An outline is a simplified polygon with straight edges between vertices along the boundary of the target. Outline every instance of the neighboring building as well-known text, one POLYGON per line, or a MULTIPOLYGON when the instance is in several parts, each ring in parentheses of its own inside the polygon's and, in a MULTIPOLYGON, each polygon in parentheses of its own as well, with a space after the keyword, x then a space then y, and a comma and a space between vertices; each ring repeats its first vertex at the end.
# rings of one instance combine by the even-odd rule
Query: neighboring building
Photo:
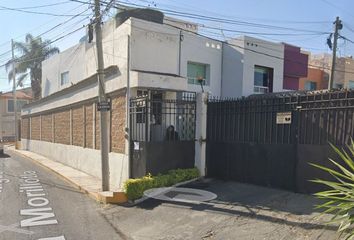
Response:
MULTIPOLYGON (((341 57, 337 58, 336 63, 333 87, 336 88, 345 88, 349 89, 354 87, 354 61, 352 57, 341 57)), ((318 54, 310 55, 309 66, 313 68, 317 68, 322 70, 327 73, 330 77, 331 72, 332 60, 332 55, 324 53, 325 54, 318 54)))
POLYGON ((284 43, 283 42, 284 48, 284 76, 283 89, 286 90, 299 90, 299 79, 307 76, 308 62, 308 55, 301 52, 301 48, 284 43))
MULTIPOLYGON (((196 115, 192 108, 182 115, 182 109, 168 102, 168 110, 163 102, 178 99, 182 100, 191 92, 202 92, 198 79, 202 82, 204 90, 217 96, 221 95, 222 49, 222 42, 197 35, 192 32, 159 22, 130 17, 124 21, 120 18, 110 20, 103 25, 103 50, 106 75, 105 88, 112 105, 109 118, 110 138, 110 180, 112 189, 121 188, 123 183, 130 175, 129 144, 126 139, 127 119, 129 112, 127 108, 127 81, 130 86, 129 97, 147 96, 158 103, 151 106, 152 118, 146 122, 142 114, 133 119, 148 136, 151 140, 158 132, 164 133, 168 125, 174 125, 180 136, 196 119, 184 119, 189 114, 196 115), (161 119, 160 115, 175 108, 179 115, 174 113, 161 119), (130 73, 127 69, 129 63, 130 73), (128 50, 130 44, 130 55, 128 50)), ((97 61, 94 38, 92 43, 83 42, 46 60, 42 64, 42 99, 28 105, 22 112, 22 147, 64 163, 97 177, 101 177, 100 164, 99 114, 96 109, 97 93, 97 61)), ((194 147, 194 125, 191 131, 194 147)))
MULTIPOLYGON (((102 35, 105 75, 105 89, 112 106, 109 119, 110 181, 113 189, 121 188, 124 181, 132 175, 132 168, 139 168, 144 175, 145 166, 133 156, 130 147, 147 149, 142 145, 132 145, 126 138, 133 125, 137 131, 131 132, 130 137, 138 141, 163 141, 172 137, 185 142, 178 146, 177 155, 188 152, 194 156, 195 134, 198 128, 195 124, 198 110, 192 96, 196 93, 204 91, 216 96, 229 97, 247 96, 256 93, 276 92, 283 91, 284 77, 284 45, 249 37, 243 37, 231 40, 229 44, 196 34, 197 28, 195 24, 170 18, 165 19, 161 13, 148 9, 127 11, 103 25, 102 35), (138 97, 148 100, 129 102, 130 98, 138 97), (172 131, 169 136, 167 130, 172 131)), ((101 177, 100 162, 99 114, 96 109, 97 95, 97 57, 94 38, 92 43, 84 41, 42 62, 42 99, 27 105, 22 112, 22 147, 64 163, 97 177, 101 177)), ((154 145, 155 149, 165 150, 159 145, 154 145)), ((164 163, 155 165, 163 165, 171 159, 163 159, 164 163)))
POLYGON ((307 90, 311 91, 316 90, 326 89, 328 88, 329 74, 325 71, 320 69, 308 67, 308 73, 306 77, 300 78, 299 86, 299 90, 307 90))
POLYGON ((221 97, 234 97, 247 96, 256 93, 267 93, 283 91, 284 61, 284 44, 270 42, 247 36, 243 36, 238 38, 230 40, 229 43, 224 45, 223 56, 223 66, 222 89, 221 97))
MULTIPOLYGON (((14 141, 15 137, 15 124, 14 105, 13 92, 0 93, 0 141, 14 141)), ((32 100, 32 96, 28 94, 32 91, 29 89, 24 89, 22 90, 17 90, 16 93, 17 102, 18 120, 22 119, 21 118, 21 110, 24 105, 28 103, 32 100)))

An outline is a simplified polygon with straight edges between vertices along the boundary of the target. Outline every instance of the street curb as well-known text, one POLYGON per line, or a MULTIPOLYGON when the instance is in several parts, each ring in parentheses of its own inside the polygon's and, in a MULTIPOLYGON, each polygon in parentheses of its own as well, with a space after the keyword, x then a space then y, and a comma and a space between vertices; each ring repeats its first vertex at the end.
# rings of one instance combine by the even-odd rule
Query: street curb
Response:
MULTIPOLYGON (((127 207, 132 207, 137 205, 149 199, 149 197, 144 196, 140 198, 132 201, 128 201, 128 202, 123 204, 119 204, 119 205, 127 207)), ((172 189, 172 188, 179 187, 179 186, 188 184, 203 178, 204 177, 200 177, 196 178, 182 182, 178 183, 168 187, 172 189)))
POLYGON ((86 194, 91 198, 98 202, 101 202, 100 199, 99 193, 90 192, 74 182, 70 179, 64 176, 58 172, 46 166, 32 158, 25 155, 15 150, 9 149, 6 147, 4 148, 5 152, 6 153, 16 155, 24 158, 29 160, 33 162, 39 166, 44 168, 54 173, 73 186, 82 192, 86 194))

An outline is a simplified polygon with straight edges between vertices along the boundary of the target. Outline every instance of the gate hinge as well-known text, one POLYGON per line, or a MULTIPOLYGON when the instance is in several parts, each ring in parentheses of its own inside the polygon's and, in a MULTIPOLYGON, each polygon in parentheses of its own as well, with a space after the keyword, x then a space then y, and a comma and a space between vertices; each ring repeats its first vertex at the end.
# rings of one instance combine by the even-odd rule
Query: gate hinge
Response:
POLYGON ((197 141, 201 144, 204 142, 207 142, 207 139, 202 137, 203 136, 199 137, 201 138, 194 140, 197 141))

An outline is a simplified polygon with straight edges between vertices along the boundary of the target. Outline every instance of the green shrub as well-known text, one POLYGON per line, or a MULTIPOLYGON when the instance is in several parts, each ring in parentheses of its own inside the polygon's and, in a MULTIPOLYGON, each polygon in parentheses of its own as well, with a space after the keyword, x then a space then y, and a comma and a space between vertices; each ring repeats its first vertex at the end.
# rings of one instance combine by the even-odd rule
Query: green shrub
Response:
POLYGON ((144 191, 153 188, 166 187, 171 186, 177 183, 189 180, 196 178, 200 176, 198 168, 192 168, 190 169, 181 169, 171 170, 166 174, 160 174, 156 176, 148 175, 141 178, 135 179, 128 179, 124 184, 124 190, 129 200, 134 200, 139 198, 143 196, 144 191))
POLYGON ((340 150, 331 144, 331 146, 345 164, 342 165, 331 159, 328 160, 332 163, 336 170, 315 164, 310 164, 316 167, 327 172, 335 178, 335 181, 327 181, 318 179, 312 181, 326 186, 330 189, 328 190, 316 193, 315 196, 320 199, 325 200, 325 203, 319 205, 315 208, 324 209, 324 213, 334 214, 329 223, 333 223, 338 225, 338 232, 345 235, 345 239, 354 239, 354 233, 353 225, 354 221, 354 163, 353 159, 354 153, 354 145, 353 140, 351 144, 348 148, 350 152, 350 156, 344 149, 340 150))

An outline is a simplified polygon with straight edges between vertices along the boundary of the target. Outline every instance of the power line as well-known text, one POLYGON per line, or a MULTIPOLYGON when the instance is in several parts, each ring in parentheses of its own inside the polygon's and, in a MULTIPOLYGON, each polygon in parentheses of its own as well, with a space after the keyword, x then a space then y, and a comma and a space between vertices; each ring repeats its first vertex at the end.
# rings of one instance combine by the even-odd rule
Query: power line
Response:
MULTIPOLYGON (((58 18, 59 17, 55 17, 51 19, 45 23, 38 26, 30 30, 29 32, 32 32, 46 25, 54 20, 58 18)), ((86 5, 87 2, 84 2, 84 3, 68 11, 68 13, 69 13, 81 7, 86 5)), ((10 40, 5 42, 4 42, 0 44, 0 48, 1 47, 11 42, 10 40)), ((28 33, 24 34, 23 34, 19 36, 13 38, 13 39, 17 39, 21 37, 26 35, 28 33)))
MULTIPOLYGON (((62 5, 69 3, 71 2, 69 1, 64 1, 66 2, 61 2, 50 4, 42 5, 32 6, 17 8, 11 8, 14 10, 19 10, 34 9, 43 8, 55 6, 62 5)), ((6 9, 0 9, 0 11, 4 10, 8 10, 6 9)))
MULTIPOLYGON (((55 39, 51 41, 46 45, 41 47, 40 49, 42 49, 56 42, 61 40, 70 35, 73 34, 86 27, 86 25, 83 26, 78 28, 66 34, 55 39)), ((38 58, 33 58, 20 61, 16 61, 16 63, 21 63, 28 62, 34 60, 40 59, 43 57, 36 57, 38 58)), ((7 63, 7 62, 1 65, 0 66, 0 67, 4 67, 7 63)))
MULTIPOLYGON (((42 33, 35 37, 38 38, 50 32, 59 27, 64 25, 74 19, 80 16, 82 16, 82 13, 86 12, 90 9, 85 9, 85 10, 75 15, 74 15, 65 21, 58 24, 54 26, 42 33)), ((0 55, 1 56, 2 56, 6 55, 12 51, 10 50, 9 50, 1 54, 0 55)), ((86 17, 82 19, 78 22, 81 22, 86 19, 88 18, 86 17)), ((77 23, 74 25, 77 25, 78 21, 77 23)))
MULTIPOLYGON (((313 30, 305 29, 301 29, 285 27, 272 25, 262 24, 236 20, 232 19, 222 18, 215 17, 202 15, 193 13, 189 13, 172 10, 168 9, 164 9, 153 7, 149 7, 149 8, 160 11, 173 16, 187 17, 188 18, 202 20, 207 20, 222 23, 237 25, 253 27, 260 28, 270 29, 282 31, 286 30, 289 31, 306 32, 311 33, 324 34, 328 34, 331 32, 322 32, 313 30)), ((146 6, 134 3, 130 3, 122 1, 119 2, 122 3, 129 7, 141 7, 145 8, 146 6)), ((91 4, 80 0, 71 0, 69 1, 80 3, 91 4)), ((126 10, 126 8, 115 5, 114 8, 122 10, 126 10)), ((101 5, 105 5, 105 7, 108 3, 104 1, 101 1, 101 5)), ((271 34, 274 35, 279 35, 277 34, 271 34)), ((269 34, 271 33, 266 33, 269 34)))
MULTIPOLYGON (((224 41, 218 40, 213 39, 207 36, 201 35, 203 34, 197 33, 189 30, 183 29, 169 24, 165 24, 172 27, 197 35, 216 41, 218 41, 224 44, 231 46, 237 47, 237 48, 245 50, 256 53, 257 54, 262 55, 273 58, 285 61, 285 60, 291 62, 299 64, 305 66, 309 66, 311 67, 329 70, 331 70, 331 68, 323 66, 319 66, 311 64, 307 64, 305 65, 303 62, 297 61, 290 59, 285 59, 285 58, 262 52, 252 49, 235 44, 224 41)), ((338 72, 349 73, 353 73, 354 75, 354 72, 336 69, 334 69, 334 71, 338 72)))
POLYGON ((32 11, 24 10, 13 8, 11 8, 3 6, 0 5, 0 10, 5 10, 21 12, 26 13, 32 14, 45 15, 51 16, 64 17, 69 17, 74 16, 76 15, 64 14, 59 14, 44 12, 32 11))
MULTIPOLYGON (((253 27, 271 29, 277 30, 281 30, 296 31, 301 32, 322 33, 326 33, 328 34, 330 32, 322 32, 313 30, 305 29, 292 28, 279 26, 263 24, 255 23, 244 21, 240 21, 232 19, 221 18, 191 13, 181 12, 173 10, 157 8, 149 8, 160 11, 170 15, 185 17, 189 18, 202 20, 206 20, 223 23, 238 25, 253 27)), ((131 3, 123 2, 125 1, 121 1, 119 2, 125 4, 128 6, 133 7, 131 6, 140 7, 146 7, 144 6, 139 4, 131 3)), ((124 8, 117 6, 115 6, 115 8, 121 9, 125 9, 124 8)), ((105 4, 107 2, 101 1, 105 4)))
MULTIPOLYGON (((328 24, 332 22, 330 21, 319 21, 305 20, 301 21, 281 20, 270 19, 258 18, 253 18, 242 16, 235 17, 237 16, 224 15, 216 12, 208 11, 210 10, 201 9, 200 6, 196 7, 197 6, 189 5, 183 2, 183 6, 189 6, 189 8, 179 6, 171 5, 160 3, 154 5, 153 3, 155 3, 153 1, 141 0, 137 0, 154 6, 159 5, 169 7, 170 9, 174 9, 174 10, 178 8, 182 9, 196 11, 197 9, 197 12, 202 12, 207 15, 211 14, 227 18, 248 19, 255 21, 268 22, 284 23, 291 24, 328 24)), ((169 0, 176 3, 180 3, 177 1, 169 0)))
POLYGON ((303 34, 295 33, 271 33, 259 32, 243 31, 231 29, 220 28, 203 25, 200 25, 200 27, 205 28, 216 30, 220 30, 228 32, 237 33, 253 34, 262 35, 267 35, 284 36, 296 36, 313 35, 320 35, 329 34, 325 32, 319 33, 301 33, 303 34))
POLYGON ((354 18, 354 15, 352 15, 352 12, 347 10, 348 9, 342 8, 334 4, 333 3, 326 0, 323 0, 321 1, 339 10, 344 12, 349 16, 353 18, 354 18))
POLYGON ((341 38, 349 42, 354 44, 354 41, 347 38, 347 37, 340 35, 339 34, 340 38, 341 38))

